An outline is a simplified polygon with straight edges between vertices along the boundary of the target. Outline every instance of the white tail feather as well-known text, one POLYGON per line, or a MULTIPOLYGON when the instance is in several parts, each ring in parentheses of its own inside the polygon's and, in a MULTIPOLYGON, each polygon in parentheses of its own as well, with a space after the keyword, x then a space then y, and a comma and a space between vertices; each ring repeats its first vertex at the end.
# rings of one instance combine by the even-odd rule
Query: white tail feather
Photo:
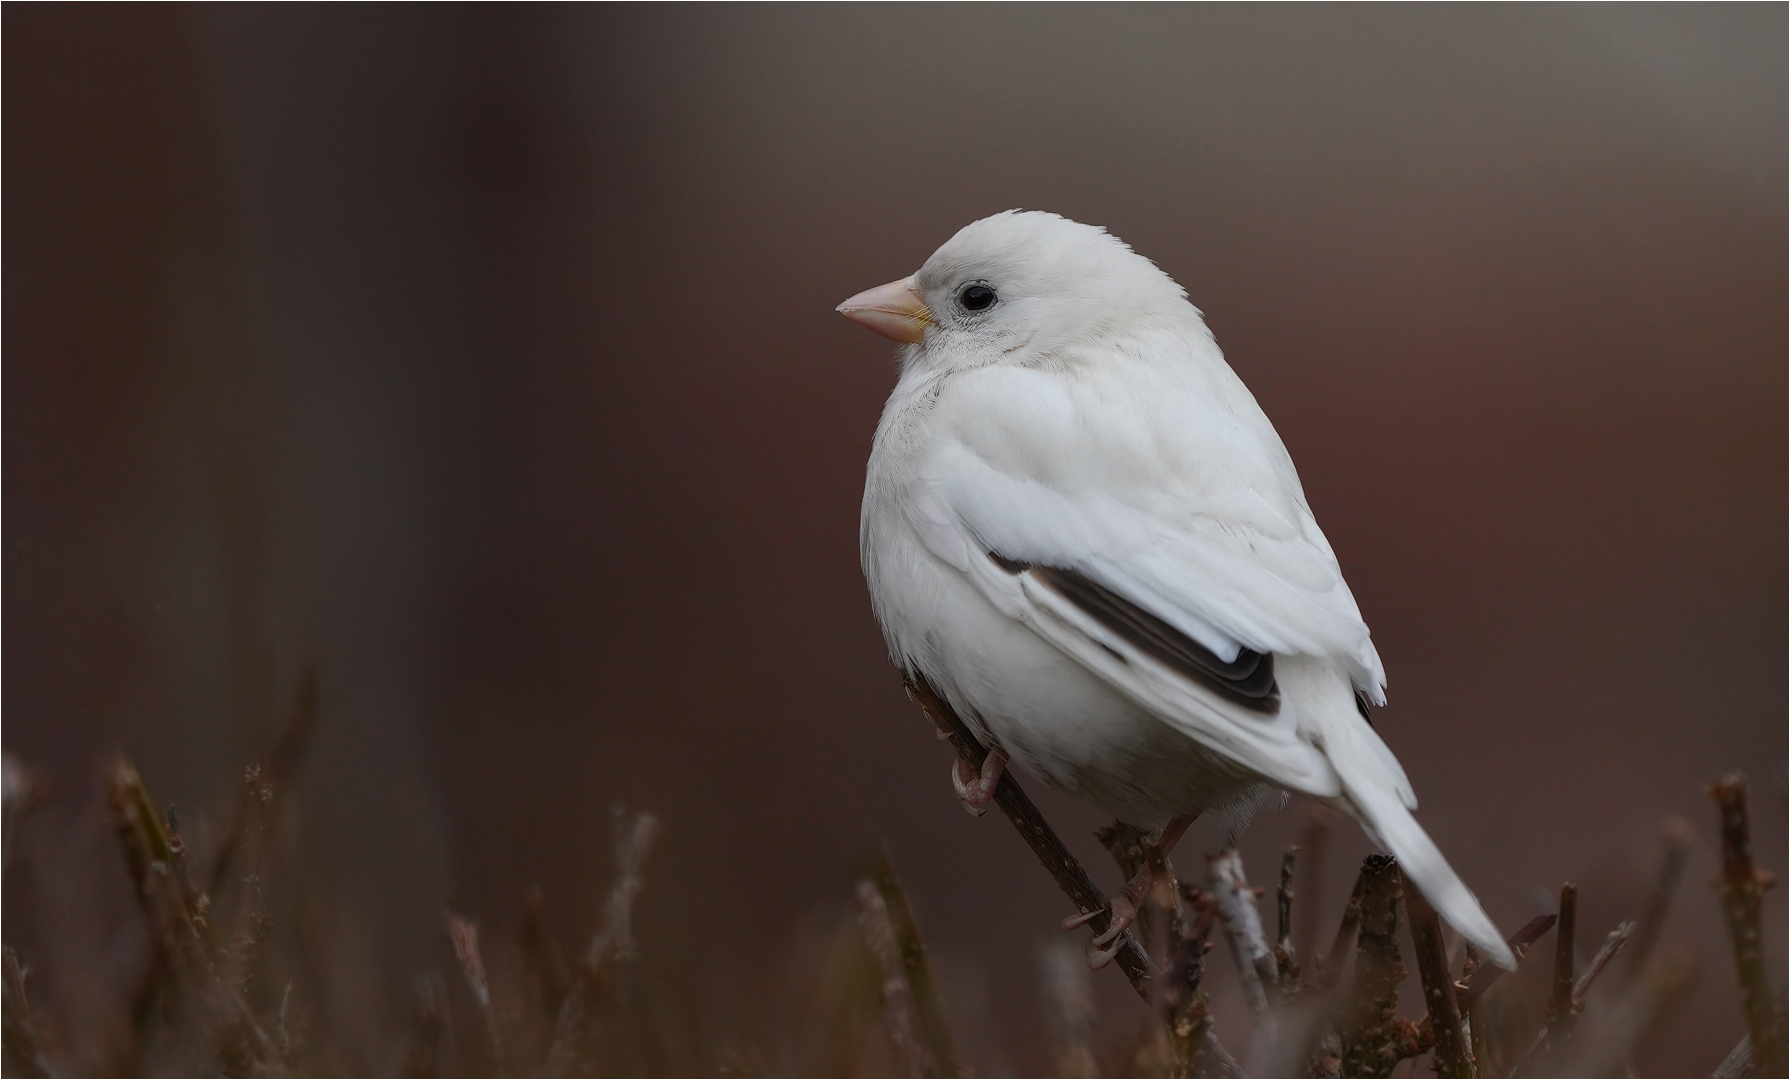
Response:
POLYGON ((1508 969, 1516 967, 1516 959, 1474 895, 1460 879, 1435 844, 1394 793, 1369 777, 1364 783, 1347 760, 1339 760, 1333 752, 1332 760, 1342 780, 1348 807, 1372 836, 1395 856, 1407 883, 1420 889, 1440 916, 1471 942, 1490 961, 1508 969))

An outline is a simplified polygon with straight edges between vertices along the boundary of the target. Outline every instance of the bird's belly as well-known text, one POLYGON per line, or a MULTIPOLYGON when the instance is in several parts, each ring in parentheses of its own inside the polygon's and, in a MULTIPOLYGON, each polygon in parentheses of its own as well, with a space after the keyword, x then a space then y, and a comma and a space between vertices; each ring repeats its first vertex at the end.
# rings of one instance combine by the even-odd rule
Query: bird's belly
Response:
POLYGON ((895 651, 920 667, 985 739, 1001 746, 1022 769, 1065 793, 1105 809, 1124 821, 1146 828, 1160 827, 1178 815, 1225 806, 1253 787, 1259 780, 1158 718, 1035 633, 996 609, 957 571, 916 550, 894 573, 907 581, 885 580, 879 607, 895 651))

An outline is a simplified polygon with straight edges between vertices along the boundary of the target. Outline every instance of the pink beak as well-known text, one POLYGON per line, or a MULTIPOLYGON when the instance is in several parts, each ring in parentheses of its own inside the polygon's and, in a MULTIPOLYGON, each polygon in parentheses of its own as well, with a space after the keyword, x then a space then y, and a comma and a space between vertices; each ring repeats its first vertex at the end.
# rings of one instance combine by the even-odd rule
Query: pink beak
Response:
POLYGON ((923 339, 926 326, 934 323, 929 305, 912 289, 912 278, 908 277, 870 289, 853 296, 838 306, 836 310, 876 333, 899 342, 918 343, 923 339))

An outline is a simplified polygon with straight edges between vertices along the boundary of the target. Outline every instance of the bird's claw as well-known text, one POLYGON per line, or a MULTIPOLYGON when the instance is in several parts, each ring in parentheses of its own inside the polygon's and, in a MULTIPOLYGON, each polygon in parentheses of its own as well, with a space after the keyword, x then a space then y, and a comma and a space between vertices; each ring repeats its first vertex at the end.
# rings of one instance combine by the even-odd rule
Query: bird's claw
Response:
POLYGON ((975 817, 983 816, 992 800, 1009 757, 998 748, 991 747, 979 771, 962 757, 954 758, 951 774, 954 789, 966 812, 975 817))
POLYGON ((1103 949, 1090 944, 1087 953, 1087 962, 1090 970, 1101 970, 1124 948, 1125 942, 1116 939, 1111 945, 1103 949))
POLYGON ((1092 939, 1090 945, 1096 948, 1104 946, 1115 941, 1136 922, 1138 911, 1136 903, 1127 893, 1120 893, 1112 898, 1110 902, 1111 920, 1107 929, 1092 939))
POLYGON ((1124 892, 1111 898, 1108 908, 1085 912, 1064 919, 1062 925, 1064 930, 1072 930, 1088 923, 1101 914, 1110 912, 1111 920, 1107 928, 1090 941, 1087 951, 1087 961, 1091 970, 1101 970, 1126 946, 1122 936, 1136 920, 1138 910, 1135 902, 1124 892))

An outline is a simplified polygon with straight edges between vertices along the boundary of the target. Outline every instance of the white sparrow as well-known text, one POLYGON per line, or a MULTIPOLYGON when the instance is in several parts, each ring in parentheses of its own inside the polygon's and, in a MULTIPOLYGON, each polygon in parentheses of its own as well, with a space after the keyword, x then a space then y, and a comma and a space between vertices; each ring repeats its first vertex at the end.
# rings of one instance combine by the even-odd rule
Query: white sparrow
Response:
MULTIPOLYGON (((1497 964, 1515 964, 1501 935, 1412 815, 1417 800, 1401 766, 1367 719, 1368 705, 1384 704, 1384 670, 1331 547, 1312 516, 1291 459, 1266 415, 1223 358, 1200 314, 1173 279, 1104 230, 1043 212, 1005 212, 965 226, 910 277, 855 295, 837 310, 903 345, 899 379, 874 436, 861 517, 861 555, 874 606, 896 665, 925 676, 992 750, 983 774, 954 770, 959 795, 972 811, 985 807, 1007 759, 1059 790, 1092 803, 1172 844, 1192 816, 1209 810, 1245 821, 1265 792, 1286 789, 1351 814, 1453 926, 1497 964)), ((1115 939, 1132 912, 1116 899, 1112 927, 1096 945, 1115 939)))

